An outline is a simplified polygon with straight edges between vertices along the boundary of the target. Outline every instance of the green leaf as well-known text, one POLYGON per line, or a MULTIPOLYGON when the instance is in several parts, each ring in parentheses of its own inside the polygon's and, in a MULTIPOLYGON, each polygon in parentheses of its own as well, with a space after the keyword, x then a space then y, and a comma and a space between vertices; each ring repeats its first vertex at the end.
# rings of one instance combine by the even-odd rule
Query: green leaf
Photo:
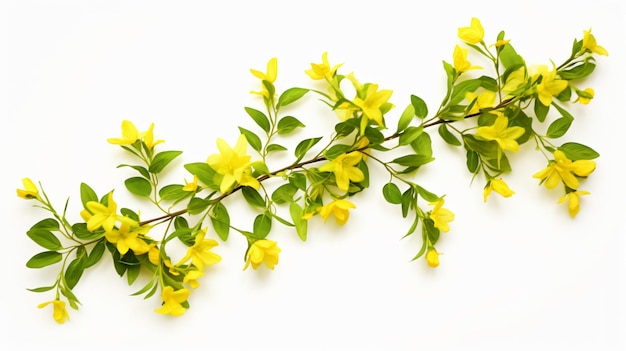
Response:
POLYGON ((211 189, 215 190, 219 190, 219 184, 215 183, 215 178, 217 174, 207 163, 203 162, 197 163, 191 163, 184 166, 192 175, 196 175, 201 182, 211 189))
POLYGON ((141 270, 141 266, 139 265, 132 265, 128 266, 126 274, 127 274, 127 279, 128 285, 132 285, 135 282, 139 275, 141 270))
POLYGON ((317 138, 312 138, 303 140, 296 146, 295 153, 297 160, 296 162, 299 162, 306 154, 309 149, 310 149, 322 139, 322 137, 315 137, 317 138))
POLYGON ((86 208, 86 204, 91 201, 95 201, 98 202, 98 198, 95 192, 90 186, 85 183, 81 183, 80 188, 81 201, 82 203, 84 208, 86 208))
POLYGON ((386 184, 385 184, 382 189, 383 195, 386 201, 392 204, 401 204, 402 202, 402 194, 400 190, 396 184, 391 182, 386 184))
POLYGON ((432 156, 432 144, 430 136, 427 132, 424 132, 418 136, 411 144, 411 146, 416 153, 416 154, 425 156, 430 157, 432 156))
POLYGON ((285 116, 278 121, 277 130, 278 134, 283 135, 284 135, 288 134, 292 132, 297 128, 301 127, 305 127, 305 125, 296 118, 292 116, 285 116))
POLYGON ((478 171, 479 163, 479 157, 478 153, 472 150, 468 149, 467 148, 466 159, 466 164, 468 169, 470 173, 474 174, 478 171))
POLYGON ((268 212, 259 215, 255 218, 253 226, 253 233, 255 238, 259 240, 266 238, 269 233, 271 229, 272 223, 272 215, 268 212))
POLYGON ((296 202, 291 202, 289 209, 291 218, 295 226, 297 234, 302 241, 306 241, 307 237, 308 221, 301 218, 304 215, 303 210, 296 202))
POLYGON ((547 116, 549 110, 549 106, 545 106, 539 101, 538 97, 535 101, 534 107, 534 111, 536 116, 539 121, 540 122, 544 122, 547 116))
POLYGON ((479 79, 481 83, 481 87, 485 89, 493 92, 497 92, 498 90, 498 86, 497 82, 494 78, 487 76, 482 75, 484 76, 479 77, 479 79))
POLYGON ((423 155, 419 155, 411 154, 409 155, 402 156, 390 161, 393 163, 408 167, 419 167, 430 162, 434 160, 434 158, 423 155))
POLYGON ((28 231, 27 236, 31 238, 34 242, 46 249, 51 250, 57 250, 62 249, 62 245, 60 241, 51 231, 43 229, 39 229, 35 228, 28 231))
POLYGON ((411 104, 413 107, 415 112, 415 116, 416 116, 421 119, 425 118, 428 114, 428 109, 426 103, 419 97, 415 95, 411 95, 410 100, 411 98, 411 104))
POLYGON ((333 160, 349 151, 351 147, 351 145, 341 144, 336 144, 331 147, 324 153, 325 157, 329 160, 333 160))
POLYGON ((416 185, 417 190, 419 195, 425 200, 429 202, 433 202, 437 201, 441 198, 440 197, 422 187, 418 185, 416 185))
POLYGON ((82 260, 83 259, 77 258, 68 264, 65 274, 65 280, 66 284, 69 289, 73 289, 81 278, 84 269, 83 265, 82 260))
POLYGON ((270 131, 270 123, 268 117, 262 112, 253 108, 247 107, 245 107, 245 110, 248 114, 254 121, 257 125, 267 133, 271 132, 270 131))
POLYGON ((191 192, 185 191, 183 189, 183 185, 177 184, 170 184, 172 185, 167 185, 163 187, 159 190, 159 196, 162 200, 169 201, 174 201, 179 200, 191 195, 191 192))
POLYGON ((31 227, 31 230, 36 229, 46 230, 51 231, 59 231, 59 224, 55 219, 51 218, 47 218, 40 221, 31 227))
POLYGON ((465 99, 466 93, 476 91, 480 87, 482 83, 480 79, 471 79, 469 80, 463 81, 455 85, 450 99, 450 105, 455 105, 459 103, 465 99))
POLYGON ((242 127, 238 127, 240 131, 245 137, 251 147, 258 152, 260 152, 262 147, 262 143, 260 138, 254 133, 242 127))
POLYGON ((92 240, 100 237, 105 234, 103 230, 99 230, 94 232, 90 232, 87 228, 86 223, 77 223, 73 225, 72 226, 72 230, 75 236, 80 239, 83 240, 92 240))
POLYGON ((418 138, 423 132, 423 126, 416 127, 412 126, 407 128, 406 128, 399 138, 399 145, 408 145, 410 144, 418 138))
POLYGON ((412 104, 409 104, 405 109, 401 115, 401 116, 398 122, 398 125, 396 133, 403 131, 409 126, 415 115, 415 109, 412 104))
POLYGON ((516 52, 511 44, 506 44, 502 46, 498 52, 499 56, 501 62, 505 68, 509 68, 510 66, 519 65, 524 65, 525 63, 523 58, 516 52))
POLYGON ((210 205, 210 201, 208 201, 204 199, 196 197, 195 197, 190 200, 190 201, 187 207, 188 212, 193 215, 198 214, 204 211, 210 205))
POLYGON ((298 100, 304 96, 308 91, 309 93, 309 89, 299 88, 295 87, 286 90, 281 94, 278 101, 277 106, 286 106, 298 100))
POLYGON ((443 140, 447 142, 448 144, 456 146, 461 146, 462 144, 448 129, 446 123, 442 123, 438 129, 438 131, 443 140))
POLYGON ((139 215, 133 211, 127 208, 121 208, 120 211, 122 215, 131 219, 137 222, 140 222, 139 215))
POLYGON ((435 245, 437 242, 440 236, 440 230, 434 226, 434 222, 432 219, 428 218, 423 221, 423 228, 426 232, 428 238, 429 238, 431 245, 435 245))
POLYGON ((575 80, 583 78, 589 76, 595 69, 596 65, 590 60, 586 60, 581 64, 577 65, 570 69, 558 71, 558 75, 563 79, 568 80, 575 80))
POLYGON ((126 188, 132 193, 136 195, 145 197, 149 197, 152 191, 152 186, 150 182, 144 178, 138 177, 134 177, 126 179, 125 184, 126 188))
POLYGON ((288 150, 287 148, 281 145, 275 144, 269 144, 266 149, 268 153, 271 152, 280 151, 284 151, 288 150))
POLYGON ((26 289, 32 292, 36 292, 37 293, 49 291, 56 287, 56 285, 51 285, 53 286, 44 287, 32 288, 26 289))
POLYGON ((182 153, 182 151, 164 151, 155 155, 148 169, 150 173, 156 174, 160 173, 166 166, 182 153))
POLYGON ((247 186, 242 188, 242 193, 246 201, 251 205, 255 207, 263 208, 267 207, 265 201, 258 191, 253 188, 247 186))
POLYGON ((86 259, 84 259, 83 266, 84 269, 88 268, 94 265, 99 262, 101 258, 102 258, 105 251, 105 242, 106 241, 102 240, 98 242, 97 242, 86 259))
POLYGON ((334 128, 336 133, 338 137, 342 137, 350 135, 351 133, 360 128, 360 120, 355 118, 350 118, 345 121, 337 123, 334 128))
POLYGON ((55 251, 46 251, 37 254, 30 258, 26 264, 27 268, 41 268, 60 262, 62 259, 62 254, 55 251))
POLYGON ((591 160, 596 158, 600 156, 596 151, 589 147, 585 145, 578 143, 573 142, 569 142, 562 145, 557 149, 564 153, 568 159, 573 160, 591 160))
POLYGON ((294 172, 289 175, 289 183, 293 185, 299 189, 303 191, 306 191, 306 187, 307 181, 306 176, 302 173, 294 172))
POLYGON ((271 195, 272 201, 278 204, 282 204, 293 201, 293 197, 299 189, 290 183, 286 183, 278 187, 271 195))
POLYGON ((226 207, 219 201, 213 208, 210 216, 213 227, 215 231, 222 241, 227 241, 229 235, 230 223, 230 217, 226 207))
POLYGON ((563 117, 557 119, 550 124, 547 131, 546 137, 551 138, 558 138, 564 135, 570 127, 573 121, 572 119, 563 117))
POLYGON ((143 177, 148 178, 150 177, 149 172, 145 167, 136 165, 121 164, 116 167, 118 168, 125 167, 129 167, 139 172, 143 177))
POLYGON ((414 202, 415 198, 415 192, 413 188, 414 187, 411 187, 405 191, 402 195, 401 202, 401 206, 402 214, 403 218, 406 218, 408 214, 409 209, 413 207, 414 202))

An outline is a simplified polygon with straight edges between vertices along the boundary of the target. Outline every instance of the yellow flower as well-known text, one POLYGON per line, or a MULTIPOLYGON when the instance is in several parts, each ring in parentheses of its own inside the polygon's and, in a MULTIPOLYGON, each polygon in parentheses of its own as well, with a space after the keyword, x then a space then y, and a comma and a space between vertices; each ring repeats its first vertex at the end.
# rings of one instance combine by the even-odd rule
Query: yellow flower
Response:
POLYGON ((573 102, 579 102, 582 104, 589 104, 590 101, 594 98, 595 92, 592 88, 587 88, 582 91, 576 91, 578 98, 573 102))
POLYGON ((386 103, 391 96, 393 92, 392 90, 382 90, 378 91, 378 84, 370 84, 367 88, 364 99, 357 97, 353 100, 353 104, 359 107, 363 112, 363 114, 366 119, 365 123, 367 123, 367 119, 374 120, 379 126, 384 127, 384 123, 382 117, 381 107, 386 103))
POLYGON ((153 243, 149 245, 148 256, 149 261, 153 264, 158 266, 160 263, 161 256, 160 255, 160 251, 159 247, 155 246, 157 245, 153 243))
POLYGON ((190 294, 189 290, 184 288, 176 291, 170 286, 166 286, 162 291, 162 297, 163 303, 161 308, 155 310, 156 313, 163 314, 167 314, 175 316, 180 316, 184 314, 187 310, 181 304, 187 300, 190 294))
POLYGON ((325 172, 334 172, 336 181, 338 188, 344 191, 348 191, 350 182, 351 181, 359 183, 365 179, 363 172, 358 168, 354 166, 362 160, 362 154, 359 152, 351 152, 349 153, 340 155, 340 156, 333 160, 328 162, 320 167, 318 171, 325 172))
POLYGON ((81 218, 86 222, 90 221, 89 220, 92 216, 90 212, 84 209, 80 212, 80 214, 81 218))
POLYGON ((568 211, 571 218, 574 218, 580 210, 580 196, 591 194, 587 191, 574 191, 568 193, 559 200, 558 203, 559 205, 569 199, 568 206, 568 211))
POLYGON ((182 190, 185 191, 192 192, 196 192, 196 191, 198 187, 198 178, 195 174, 191 183, 187 182, 185 178, 185 186, 183 186, 182 190))
POLYGON ((184 276, 183 281, 185 283, 189 283, 192 288, 194 289, 198 288, 200 284, 199 284, 197 280, 205 274, 203 272, 199 270, 191 270, 184 276))
POLYGON ((484 36, 484 30, 480 21, 476 18, 472 18, 471 23, 469 27, 460 27, 458 30, 458 37, 462 40, 466 42, 471 44, 475 44, 479 43, 483 40, 484 36))
POLYGON ((259 181, 251 175, 251 166, 250 157, 247 153, 247 141, 244 135, 240 135, 234 149, 232 148, 221 138, 217 140, 217 145, 220 153, 209 156, 207 163, 219 174, 223 176, 220 186, 220 192, 225 193, 235 185, 249 186, 258 190, 260 186, 259 181))
POLYGON ((583 44, 583 50, 588 50, 594 53, 601 55, 608 56, 608 52, 604 47, 597 45, 596 39, 595 38, 591 33, 591 29, 590 27, 589 31, 584 31, 583 44))
POLYGON ((335 75, 337 70, 341 65, 341 64, 333 66, 331 70, 331 68, 327 56, 327 52, 324 52, 322 56, 322 64, 317 64, 311 63, 311 69, 304 71, 311 79, 316 80, 326 79, 329 80, 335 75))
POLYGON ((472 109, 466 113, 471 115, 478 113, 481 109, 493 107, 495 105, 496 97, 496 93, 492 91, 487 90, 482 93, 479 96, 472 92, 467 92, 465 96, 466 100, 471 104, 476 98, 476 103, 472 107, 472 109))
POLYGON ((493 44, 489 46, 496 46, 494 47, 499 48, 509 43, 511 41, 509 40, 498 40, 493 44))
POLYGON ((453 54, 453 65, 456 71, 460 74, 473 69, 480 69, 483 67, 476 66, 472 66, 470 62, 467 59, 468 54, 468 50, 460 47, 461 46, 456 45, 453 54))
POLYGON ((31 179, 27 178, 23 178, 22 181, 24 188, 25 189, 17 189, 17 196, 18 196, 24 199, 35 199, 39 198, 39 195, 38 190, 34 183, 33 183, 31 179))
POLYGON ((278 255, 281 251, 276 242, 274 241, 263 239, 254 242, 247 252, 247 256, 245 265, 243 270, 247 269, 249 265, 252 265, 252 268, 256 270, 259 266, 263 263, 269 268, 273 270, 279 259, 278 255))
POLYGON ((46 302, 42 303, 37 306, 40 309, 50 304, 54 305, 53 306, 53 317, 56 322, 62 325, 65 321, 70 319, 69 314, 66 308, 66 304, 64 301, 56 300, 46 302))
POLYGON ((160 140, 154 141, 153 128, 154 130, 154 123, 152 123, 149 128, 146 132, 142 133, 144 142, 148 148, 149 149, 151 149, 156 145, 160 143, 164 142, 164 140, 160 140))
POLYGON ((484 189, 484 202, 487 202, 488 197, 492 191, 492 190, 506 198, 511 197, 515 192, 511 190, 508 186, 505 181, 500 178, 498 179, 491 179, 487 184, 484 189))
POLYGON ((125 222, 129 224, 133 224, 135 223, 132 219, 122 216, 116 214, 117 205, 113 198, 113 193, 108 193, 108 207, 96 201, 91 201, 86 204, 87 209, 92 215, 87 222, 87 229, 90 231, 95 231, 102 226, 107 233, 112 231, 117 221, 125 222))
POLYGON ((555 188, 561 181, 568 187, 575 190, 579 187, 579 182, 576 176, 586 177, 594 171, 596 166, 595 162, 590 160, 581 160, 573 161, 569 160, 563 152, 557 149, 554 153, 554 160, 550 161, 548 167, 533 175, 534 178, 540 179, 540 184, 545 181, 545 186, 549 189, 555 188))
POLYGON ((355 204, 347 200, 339 199, 325 205, 319 209, 320 217, 324 218, 324 222, 326 222, 330 215, 333 214, 336 220, 339 225, 344 225, 350 217, 349 209, 353 209, 356 208, 355 204))
POLYGON ((436 228, 443 232, 448 232, 450 229, 448 223, 454 220, 454 213, 447 209, 442 207, 445 201, 444 201, 443 197, 437 201, 429 204, 434 207, 430 213, 430 219, 432 219, 436 228))
POLYGON ((214 247, 218 245, 217 241, 210 239, 205 239, 207 228, 200 230, 196 236, 194 245, 189 248, 185 256, 176 264, 179 265, 191 259, 193 264, 198 270, 202 271, 205 265, 212 265, 220 262, 221 258, 220 256, 210 251, 214 247))
POLYGON ((515 141, 525 133, 524 128, 518 126, 508 127, 508 118, 499 112, 498 115, 492 126, 477 128, 477 135, 485 140, 495 140, 499 145, 501 149, 516 152, 519 150, 519 144, 515 141))
POLYGON ((127 120, 123 120, 121 128, 122 128, 122 138, 110 138, 106 140, 111 144, 126 145, 131 145, 141 138, 141 136, 136 128, 133 123, 127 120))
MULTIPOLYGON (((262 80, 262 81, 266 81, 270 83, 274 83, 277 78, 277 58, 274 57, 268 61, 267 66, 266 73, 254 69, 250 69, 250 72, 256 77, 262 80)), ((261 95, 266 97, 270 99, 269 92, 263 83, 263 90, 259 92, 252 92, 252 93, 261 95)))
POLYGON ((135 227, 131 229, 131 224, 127 221, 121 222, 121 224, 119 229, 105 232, 105 236, 108 241, 116 245, 118 250, 122 256, 126 254, 130 248, 135 254, 140 255, 150 251, 150 246, 138 236, 146 234, 150 230, 150 226, 145 226, 135 227))
POLYGON ((547 71, 547 67, 543 66, 539 68, 542 78, 541 83, 536 86, 539 101, 545 106, 551 106, 553 96, 556 96, 562 92, 568 86, 568 82, 566 80, 556 79, 557 69, 553 63, 553 71, 547 71))
POLYGON ((425 257, 428 265, 431 267, 435 268, 439 266, 440 261, 439 260, 439 253, 437 252, 435 248, 430 248, 427 252, 425 257))

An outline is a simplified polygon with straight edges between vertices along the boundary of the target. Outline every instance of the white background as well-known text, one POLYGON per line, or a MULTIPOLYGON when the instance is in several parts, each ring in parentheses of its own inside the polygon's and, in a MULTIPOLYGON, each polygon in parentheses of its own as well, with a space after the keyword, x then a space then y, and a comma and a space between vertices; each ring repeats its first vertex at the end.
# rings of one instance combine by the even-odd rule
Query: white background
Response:
MULTIPOLYGON (((626 276, 623 172, 624 80, 626 10, 620 1, 429 2, 411 4, 407 1, 233 1, 222 4, 206 1, 3 1, 0 10, 3 16, 1 97, 2 201, 2 318, 0 343, 20 350, 35 345, 63 345, 65 350, 141 347, 152 349, 200 347, 217 350, 271 349, 456 350, 477 347, 487 350, 623 350, 626 345, 626 276), (421 244, 417 237, 400 240, 411 223, 401 218, 398 208, 384 203, 380 190, 387 177, 374 169, 371 189, 353 199, 358 207, 345 227, 312 219, 308 242, 302 243, 292 231, 276 226, 271 236, 283 249, 277 270, 242 271, 244 240, 235 236, 215 249, 224 259, 210 270, 190 299, 191 309, 180 319, 154 314, 160 300, 128 296, 140 286, 128 287, 114 272, 109 257, 85 273, 75 292, 83 304, 79 311, 70 310, 71 322, 59 326, 51 319, 51 307, 39 311, 36 304, 53 298, 52 293, 34 294, 25 289, 52 283, 55 269, 29 270, 23 264, 40 249, 24 233, 46 214, 14 196, 23 176, 41 182, 59 208, 70 196, 70 217, 79 220, 79 182, 88 182, 100 195, 115 187, 119 205, 144 210, 145 219, 152 210, 124 193, 123 180, 134 173, 114 166, 127 160, 120 149, 107 143, 106 138, 119 136, 121 120, 131 119, 141 131, 155 121, 155 137, 167 140, 160 148, 185 151, 166 180, 179 183, 189 175, 182 167, 185 163, 203 161, 214 151, 218 136, 235 143, 238 125, 255 128, 242 107, 262 108, 259 100, 248 91, 259 89, 259 81, 248 72, 251 67, 263 70, 270 57, 279 57, 278 90, 294 86, 317 87, 303 72, 327 50, 332 63, 343 63, 342 73, 354 72, 362 82, 375 82, 394 91, 392 101, 397 107, 386 118, 391 129, 412 93, 423 97, 433 112, 445 92, 442 60, 450 61, 459 26, 468 26, 471 17, 481 18, 489 44, 501 29, 530 64, 558 64, 568 57, 573 39, 590 28, 611 56, 598 58, 596 72, 579 87, 594 87, 597 96, 589 106, 571 105, 576 120, 565 140, 589 144, 601 154, 595 172, 581 187, 593 194, 583 198, 581 213, 572 221, 563 205, 556 204, 561 192, 545 190, 531 176, 546 164, 530 143, 511 156, 514 172, 505 178, 517 194, 508 200, 493 194, 487 204, 482 203, 483 178, 471 184, 462 151, 443 144, 433 132, 436 161, 418 172, 415 180, 435 193, 446 194, 446 206, 457 214, 451 230, 440 239, 441 267, 429 270, 424 261, 409 262, 421 244)), ((310 96, 302 109, 291 111, 308 126, 295 137, 324 136, 337 120, 310 96)), ((228 200, 232 218, 247 217, 247 207, 239 197, 228 200)), ((474 55, 472 62, 487 67, 474 55)))

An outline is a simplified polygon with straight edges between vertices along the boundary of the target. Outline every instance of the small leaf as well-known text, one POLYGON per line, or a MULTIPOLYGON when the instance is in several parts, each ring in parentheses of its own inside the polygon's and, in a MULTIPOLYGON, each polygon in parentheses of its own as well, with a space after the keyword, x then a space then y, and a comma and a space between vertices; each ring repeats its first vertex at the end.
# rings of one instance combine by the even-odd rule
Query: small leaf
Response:
POLYGON ((163 187, 159 191, 159 196, 162 200, 169 201, 174 201, 182 199, 192 194, 192 192, 186 191, 183 190, 183 185, 177 184, 171 184, 163 187))
POLYGON ((86 208, 86 204, 91 201, 98 201, 98 198, 95 192, 90 186, 85 183, 81 183, 80 188, 81 201, 84 207, 86 208))
POLYGON ((451 133, 447 127, 446 123, 442 123, 438 129, 438 131, 443 140, 447 143, 454 146, 461 146, 462 144, 456 137, 456 136, 451 133))
POLYGON ((289 179, 289 183, 293 185, 299 189, 303 191, 306 191, 306 187, 307 181, 306 176, 302 173, 294 172, 290 174, 289 179))
POLYGON ((125 184, 126 188, 132 193, 136 195, 145 197, 149 197, 152 191, 152 186, 150 182, 144 178, 138 177, 133 177, 125 180, 125 184))
POLYGON ((242 194, 243 194, 246 201, 251 205, 255 207, 263 208, 267 207, 266 206, 265 200, 261 196, 258 191, 257 192, 254 188, 248 187, 247 186, 242 188, 242 194))
POLYGON ((409 104, 405 109, 401 115, 399 121, 398 120, 398 125, 396 133, 403 131, 408 127, 415 116, 415 109, 412 104, 409 104))
POLYGON ((100 240, 102 241, 97 242, 86 259, 84 259, 83 266, 84 269, 88 268, 94 265, 99 262, 101 258, 102 258, 105 251, 105 244, 104 240, 100 240))
POLYGON ((293 197, 299 189, 290 183, 287 183, 280 186, 273 192, 271 197, 273 202, 278 204, 282 204, 293 201, 293 197))
POLYGON ((434 202, 439 201, 440 197, 422 187, 418 185, 416 185, 417 190, 419 195, 425 200, 429 202, 434 202))
POLYGON ((36 292, 36 293, 49 291, 56 287, 56 285, 52 285, 54 286, 43 287, 35 288, 30 288, 26 290, 28 290, 32 292, 36 292))
POLYGON ((297 128, 301 127, 305 127, 305 125, 296 118, 292 116, 285 116, 278 121, 277 130, 278 134, 285 135, 290 133, 296 129, 297 128))
POLYGON ((200 181, 208 187, 214 190, 219 190, 219 184, 215 184, 215 178, 217 174, 207 163, 201 162, 188 164, 184 166, 192 175, 196 175, 200 181))
POLYGON ((34 242, 46 249, 51 250, 58 250, 62 248, 62 245, 60 241, 51 231, 43 229, 39 229, 35 228, 28 231, 27 234, 34 242))
POLYGON ((349 151, 352 146, 351 145, 341 144, 336 144, 331 147, 324 153, 325 157, 329 160, 333 160, 349 151))
POLYGON ((407 128, 406 128, 399 138, 399 145, 408 145, 410 144, 420 136, 423 132, 423 126, 416 127, 412 126, 407 128))
POLYGON ((296 162, 300 161, 306 154, 309 149, 310 149, 322 139, 322 137, 316 137, 318 138, 314 138, 306 139, 302 141, 296 146, 295 153, 297 160, 296 162))
POLYGON ((309 93, 309 89, 299 88, 296 87, 288 89, 281 94, 278 101, 277 106, 286 106, 298 100, 304 96, 308 91, 309 93))
POLYGON ((31 227, 31 230, 36 229, 46 230, 51 231, 59 231, 59 224, 55 219, 51 218, 47 218, 40 221, 31 227))
POLYGON ((65 272, 65 280, 68 288, 73 289, 76 285, 80 279, 84 270, 82 259, 76 258, 69 264, 65 272))
POLYGON ((387 202, 391 203, 392 204, 401 204, 402 202, 402 194, 400 190, 396 184, 391 182, 384 185, 382 189, 383 195, 387 202))
POLYGON ((477 152, 468 149, 466 155, 466 164, 469 171, 469 172, 474 174, 478 171, 479 163, 479 156, 477 152))
POLYGON ((230 219, 229 214, 226 207, 219 201, 213 208, 210 216, 213 227, 215 231, 222 241, 226 241, 228 239, 230 226, 230 219))
POLYGON ((306 241, 307 237, 308 225, 308 221, 301 218, 304 215, 303 210, 296 202, 291 202, 289 209, 291 218, 295 226, 297 234, 302 241, 306 241))
POLYGON ((411 95, 411 104, 413 107, 415 112, 415 116, 416 116, 421 119, 425 118, 428 114, 428 109, 426 103, 419 97, 415 95, 411 95))
POLYGON ((585 145, 578 143, 573 142, 569 142, 562 145, 557 149, 564 153, 568 159, 573 160, 591 160, 596 158, 600 156, 596 151, 589 147, 585 145))
POLYGON ((29 268, 41 268, 60 262, 62 259, 62 254, 55 251, 46 251, 37 254, 32 257, 25 265, 29 268))
POLYGON ((259 215, 255 218, 253 226, 253 233, 255 238, 260 240, 266 238, 269 233, 271 229, 272 223, 272 219, 271 215, 267 212, 259 215))
POLYGON ((267 133, 271 132, 270 131, 270 123, 268 117, 262 112, 253 108, 247 107, 245 107, 245 110, 248 114, 254 121, 257 125, 267 133))
POLYGON ((262 147, 262 143, 260 138, 254 133, 242 127, 238 127, 240 131, 245 137, 251 147, 258 152, 260 152, 262 147))
POLYGON ((136 165, 121 164, 116 167, 118 168, 125 167, 129 167, 139 172, 144 178, 148 178, 150 177, 149 172, 145 167, 136 165))
POLYGON ((548 128, 547 132, 546 137, 551 138, 558 138, 564 135, 570 127, 573 121, 572 119, 563 117, 557 119, 552 122, 548 128))
POLYGON ((104 230, 99 230, 94 232, 90 232, 87 228, 86 223, 77 223, 73 225, 72 226, 72 231, 76 237, 82 240, 91 240, 96 239, 100 237, 104 234, 104 230))
POLYGON ((428 156, 411 154, 409 155, 402 156, 390 161, 403 166, 412 167, 419 167, 430 162, 434 160, 434 158, 428 156))
POLYGON ((549 106, 545 106, 541 103, 539 99, 536 99, 535 102, 534 109, 535 115, 539 121, 540 122, 544 122, 546 118, 549 111, 549 106))
POLYGON ((269 144, 266 149, 268 153, 271 152, 280 151, 284 151, 288 150, 287 148, 281 145, 277 144, 269 144))
POLYGON ((198 214, 204 211, 210 204, 210 202, 204 199, 196 197, 195 197, 190 200, 190 201, 187 207, 188 212, 193 215, 198 214))
POLYGON ((160 173, 166 166, 182 153, 182 151, 164 151, 155 155, 149 167, 149 172, 156 174, 160 173))

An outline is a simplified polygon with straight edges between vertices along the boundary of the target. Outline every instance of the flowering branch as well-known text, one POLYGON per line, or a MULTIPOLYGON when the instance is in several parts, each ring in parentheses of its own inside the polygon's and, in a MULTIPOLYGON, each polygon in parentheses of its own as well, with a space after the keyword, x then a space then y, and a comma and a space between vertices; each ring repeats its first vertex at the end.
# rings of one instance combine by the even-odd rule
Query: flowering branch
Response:
POLYGON ((423 243, 412 260, 424 257, 427 266, 436 267, 441 263, 436 247, 441 233, 450 231, 456 214, 444 207, 445 199, 412 179, 415 171, 434 160, 429 130, 436 126, 439 135, 447 144, 464 149, 467 169, 475 178, 481 176, 485 181, 483 201, 487 201, 492 192, 508 198, 515 193, 501 177, 513 170, 507 154, 519 151, 520 145, 532 140, 547 160, 547 166, 532 176, 549 189, 560 187, 564 193, 558 203, 567 202, 569 215, 574 218, 580 210, 580 197, 590 192, 580 189, 581 182, 595 170, 598 153, 590 147, 573 141, 557 145, 553 142, 566 134, 575 118, 563 107, 568 102, 587 104, 595 97, 592 88, 578 89, 575 82, 590 75, 595 69, 595 55, 609 55, 589 31, 574 42, 570 56, 560 65, 532 70, 500 31, 493 45, 486 45, 481 22, 474 18, 469 26, 460 28, 458 34, 467 47, 455 46, 451 63, 443 62, 447 85, 445 94, 436 112, 430 116, 426 102, 414 94, 399 117, 395 131, 386 137, 382 132, 388 128, 388 114, 395 106, 390 101, 393 92, 374 83, 361 83, 353 73, 345 74, 338 72, 342 65, 330 65, 326 53, 304 73, 323 87, 315 89, 293 87, 278 93, 275 85, 278 67, 277 58, 269 59, 265 72, 251 68, 251 73, 260 80, 260 90, 254 92, 263 102, 263 111, 250 107, 244 109, 254 123, 253 129, 239 127, 240 135, 233 147, 223 139, 217 139, 218 153, 209 155, 206 161, 184 164, 193 179, 182 184, 161 185, 160 176, 182 152, 174 150, 156 151, 164 141, 154 139, 154 124, 141 133, 131 121, 122 121, 122 137, 108 139, 109 143, 118 145, 136 160, 137 164, 120 164, 138 173, 123 182, 127 191, 151 204, 163 214, 143 221, 138 212, 117 206, 112 191, 99 195, 86 183, 80 184, 81 220, 73 223, 66 214, 67 202, 62 212, 57 211, 43 190, 28 178, 23 179, 24 189, 16 190, 19 197, 35 201, 52 216, 32 225, 27 235, 46 250, 33 256, 26 265, 33 269, 61 263, 59 274, 52 285, 29 289, 34 292, 55 291, 55 298, 38 306, 53 305, 53 317, 59 324, 69 320, 65 299, 73 309, 78 309, 79 302, 73 291, 85 271, 99 262, 108 250, 117 274, 127 277, 129 285, 135 284, 141 271, 148 273, 151 279, 133 295, 153 296, 160 291, 161 304, 156 313, 180 316, 189 308, 190 289, 198 288, 200 278, 222 259, 213 250, 219 242, 207 236, 213 235, 225 242, 232 232, 241 235, 247 240, 243 269, 276 268, 281 248, 268 237, 276 223, 292 228, 302 241, 307 239, 309 221, 318 216, 326 222, 332 216, 340 226, 346 224, 355 205, 350 199, 370 187, 370 166, 381 167, 390 177, 381 190, 387 203, 399 206, 403 218, 413 218, 405 236, 419 235, 423 243), (306 127, 299 119, 283 112, 285 107, 297 103, 307 94, 315 94, 340 118, 328 136, 326 146, 319 147, 322 137, 303 138, 293 150, 293 161, 287 166, 271 172, 266 162, 276 154, 288 152, 289 148, 280 144, 282 138, 306 127), (251 225, 232 222, 223 199, 238 193, 257 213, 251 225), (187 246, 186 254, 176 261, 168 252, 168 245, 175 240, 187 246), (491 74, 468 60, 469 49, 494 69, 491 74), (387 151, 401 151, 401 156, 387 159, 387 151), (248 146, 258 155, 256 161, 248 152, 248 146), (280 179, 280 184, 266 184, 269 179, 280 179))

